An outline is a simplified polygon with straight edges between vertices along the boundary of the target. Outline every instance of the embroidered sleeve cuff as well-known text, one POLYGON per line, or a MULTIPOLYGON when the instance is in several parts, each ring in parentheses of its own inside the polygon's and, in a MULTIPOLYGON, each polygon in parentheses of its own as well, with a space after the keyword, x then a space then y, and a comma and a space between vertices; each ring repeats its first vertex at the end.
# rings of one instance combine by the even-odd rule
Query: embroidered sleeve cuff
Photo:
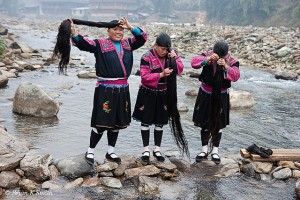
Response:
POLYGON ((204 60, 201 64, 201 66, 207 65, 208 64, 206 60, 204 60))
POLYGON ((140 35, 142 32, 139 28, 135 27, 131 30, 131 31, 133 35, 140 35))
POLYGON ((79 41, 79 37, 77 33, 76 35, 74 35, 72 36, 73 40, 75 40, 77 43, 79 41))

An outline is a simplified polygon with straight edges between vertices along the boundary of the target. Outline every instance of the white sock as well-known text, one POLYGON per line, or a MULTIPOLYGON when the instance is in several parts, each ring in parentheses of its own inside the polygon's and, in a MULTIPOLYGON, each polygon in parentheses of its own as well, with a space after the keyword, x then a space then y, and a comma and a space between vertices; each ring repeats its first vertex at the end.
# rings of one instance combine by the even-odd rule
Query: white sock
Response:
POLYGON ((202 152, 203 152, 207 153, 208 151, 208 145, 204 145, 206 146, 202 146, 202 152))
POLYGON ((144 147, 144 152, 147 151, 149 151, 149 146, 145 146, 147 147, 144 147))
POLYGON ((90 148, 89 146, 87 153, 88 151, 88 153, 87 157, 90 158, 94 158, 94 148, 90 148))
POLYGON ((155 146, 155 148, 154 152, 160 151, 160 147, 159 146, 155 146))
POLYGON ((118 157, 114 154, 111 153, 114 153, 114 147, 109 145, 108 148, 107 153, 113 158, 117 158, 118 157), (111 154, 112 155, 110 155, 110 154, 111 154))
POLYGON ((218 147, 213 147, 212 152, 212 154, 218 154, 218 147))
POLYGON ((144 146, 144 151, 142 155, 145 156, 150 156, 150 154, 148 146, 146 146, 145 148, 144 146))

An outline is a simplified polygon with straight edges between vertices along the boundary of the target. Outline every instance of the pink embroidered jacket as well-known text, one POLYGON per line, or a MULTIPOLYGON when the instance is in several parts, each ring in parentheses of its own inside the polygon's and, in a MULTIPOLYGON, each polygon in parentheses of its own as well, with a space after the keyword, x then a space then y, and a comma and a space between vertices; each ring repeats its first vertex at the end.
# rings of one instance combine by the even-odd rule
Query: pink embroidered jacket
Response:
MULTIPOLYGON (((216 62, 206 62, 206 57, 212 55, 214 51, 208 51, 203 53, 199 56, 195 56, 192 60, 191 62, 191 66, 196 69, 203 68, 202 72, 199 78, 199 79, 202 83, 202 87, 211 92, 211 88, 212 84, 213 76, 216 70, 216 62)), ((225 59, 225 61, 229 67, 224 73, 225 80, 224 81, 222 90, 224 90, 231 87, 231 83, 229 82, 236 82, 240 77, 239 62, 235 59, 228 52, 228 54, 225 59)))
MULTIPOLYGON (((160 78, 160 74, 165 68, 165 66, 166 58, 164 58, 163 62, 161 62, 155 50, 156 49, 151 49, 142 56, 141 61, 140 67, 141 83, 146 87, 153 89, 162 90, 167 88, 166 79, 167 78, 160 78)), ((184 66, 180 58, 181 57, 176 56, 177 72, 177 74, 180 74, 183 70, 184 66)))

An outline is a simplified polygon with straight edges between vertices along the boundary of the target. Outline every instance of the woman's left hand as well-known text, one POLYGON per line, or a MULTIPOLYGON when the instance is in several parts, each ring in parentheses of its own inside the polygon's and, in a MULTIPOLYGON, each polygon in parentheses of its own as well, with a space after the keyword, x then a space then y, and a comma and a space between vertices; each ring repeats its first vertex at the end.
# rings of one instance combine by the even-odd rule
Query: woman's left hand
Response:
POLYGON ((134 27, 130 25, 130 24, 126 18, 124 17, 122 17, 119 21, 121 27, 125 28, 123 29, 133 30, 134 27))
POLYGON ((170 58, 175 57, 177 56, 176 52, 173 50, 172 49, 170 53, 168 53, 168 55, 170 58))
POLYGON ((218 58, 217 64, 223 66, 224 69, 227 69, 228 67, 226 63, 224 58, 220 58, 219 60, 218 58))

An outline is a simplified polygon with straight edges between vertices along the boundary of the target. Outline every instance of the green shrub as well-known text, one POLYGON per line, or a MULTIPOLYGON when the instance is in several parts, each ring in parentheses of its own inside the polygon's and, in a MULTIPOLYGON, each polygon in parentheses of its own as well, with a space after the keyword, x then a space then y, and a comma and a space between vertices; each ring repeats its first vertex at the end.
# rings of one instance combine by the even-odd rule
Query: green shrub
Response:
POLYGON ((0 35, 0 57, 2 57, 4 49, 5 49, 5 45, 2 37, 0 35))

